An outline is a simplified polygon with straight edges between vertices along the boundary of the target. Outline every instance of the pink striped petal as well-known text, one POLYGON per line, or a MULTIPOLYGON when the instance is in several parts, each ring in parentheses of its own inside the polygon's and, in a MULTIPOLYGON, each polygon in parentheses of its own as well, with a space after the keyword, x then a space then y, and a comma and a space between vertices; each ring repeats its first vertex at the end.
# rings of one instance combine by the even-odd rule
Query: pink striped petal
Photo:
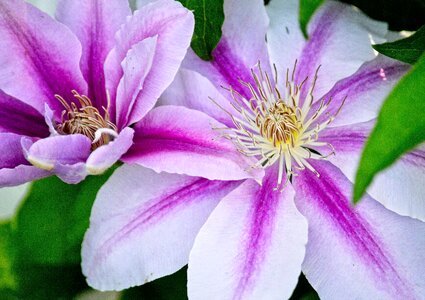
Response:
MULTIPOLYGON (((147 38, 151 38, 157 35, 157 40, 152 67, 144 82, 143 87, 139 92, 135 101, 128 123, 121 126, 132 124, 141 119, 155 104, 159 97, 165 89, 172 81, 184 57, 189 46, 194 26, 194 21, 193 14, 182 6, 179 2, 168 0, 159 0, 144 6, 139 10, 135 12, 133 16, 127 20, 117 33, 115 46, 109 54, 105 63, 106 86, 111 94, 111 99, 115 99, 117 94, 117 87, 123 75, 123 70, 121 64, 128 52, 134 45, 147 38)), ((116 102, 120 103, 133 101, 133 98, 117 98, 116 102)), ((112 117, 115 117, 115 108, 113 102, 111 108, 112 117)))
POLYGON ((159 172, 165 172, 204 177, 213 180, 236 180, 248 178, 262 178, 263 169, 252 168, 256 161, 246 157, 237 151, 232 142, 222 137, 211 128, 224 126, 202 112, 179 106, 162 106, 154 109, 135 126, 134 146, 123 156, 122 160, 127 163, 136 163, 159 172))
POLYGON ((422 273, 425 268, 425 223, 406 217, 402 217, 386 209, 370 197, 366 197, 355 209, 350 205, 352 185, 342 172, 328 162, 317 162, 313 165, 320 174, 318 179, 312 172, 304 171, 295 180, 297 206, 303 215, 309 220, 309 240, 303 265, 303 271, 309 281, 322 299, 421 299, 425 292, 425 281, 422 273))
POLYGON ((116 171, 100 191, 93 207, 90 222, 90 227, 86 234, 83 244, 82 255, 82 268, 89 284, 96 289, 105 290, 119 290, 144 283, 175 272, 187 263, 190 250, 196 235, 203 224, 220 199, 240 183, 232 181, 210 181, 205 179, 164 173, 158 174, 148 169, 138 166, 125 165, 116 171))
POLYGON ((366 61, 373 59, 375 55, 371 44, 382 42, 387 31, 387 27, 385 23, 372 20, 368 18, 358 10, 351 6, 334 1, 328 1, 321 6, 319 10, 310 23, 309 28, 309 39, 299 58, 296 79, 299 82, 303 81, 308 75, 309 79, 304 86, 309 87, 317 68, 321 65, 321 67, 315 89, 315 96, 320 97, 330 90, 336 82, 352 74, 366 61))
MULTIPOLYGON (((425 145, 423 145, 404 155, 393 165, 376 176, 372 184, 368 189, 368 193, 387 208, 405 216, 410 216, 425 221, 425 203, 423 195, 425 195, 425 187, 423 183, 423 179, 425 175, 425 145)), ((320 136, 320 140, 332 144, 336 151, 336 155, 329 158, 332 163, 340 168, 349 179, 354 181, 361 153, 368 136, 374 125, 373 121, 365 123, 331 128, 324 131, 320 136)))
POLYGON ((21 100, 37 109, 40 113, 44 113, 44 105, 46 101, 58 114, 63 108, 54 97, 55 93, 65 97, 72 97, 71 90, 75 89, 85 95, 87 91, 87 85, 80 71, 79 64, 81 53, 81 45, 73 33, 64 25, 54 20, 50 16, 21 0, 5 0, 0 2, 0 46, 1 50, 0 55, 0 88, 6 93, 21 100))
POLYGON ((159 101, 159 105, 178 105, 197 110, 205 113, 231 128, 234 126, 231 119, 227 113, 222 110, 219 105, 234 116, 238 116, 239 114, 230 103, 228 98, 224 97, 208 79, 197 72, 189 69, 181 68, 180 69, 173 82, 168 89, 164 92, 159 101))
POLYGON ((25 158, 21 144, 22 135, 11 133, 7 133, 0 132, 0 169, 5 168, 13 168, 16 166, 23 164, 29 164, 25 158))
POLYGON ((290 186, 282 193, 274 190, 277 181, 275 175, 267 174, 261 186, 252 180, 248 180, 221 201, 208 219, 196 238, 189 260, 188 279, 188 291, 190 299, 282 299, 289 298, 297 282, 305 252, 305 245, 307 241, 307 224, 305 220, 295 207, 293 200, 294 194, 293 190, 290 186))
MULTIPOLYGON (((330 115, 337 115, 331 126, 336 126, 364 122, 376 118, 381 107, 384 101, 394 86, 398 81, 408 70, 410 66, 383 56, 379 56, 372 61, 364 63, 356 73, 338 82, 323 98, 326 100, 333 99, 326 111, 327 113, 320 116, 316 122, 319 124, 326 121, 330 115)), ((320 101, 317 101, 310 110, 314 112, 320 107, 320 101)))
POLYGON ((105 86, 105 76, 103 66, 107 55, 114 45, 114 36, 120 26, 131 13, 128 1, 116 0, 102 1, 104 0, 60 0, 57 7, 56 16, 59 21, 66 25, 73 31, 80 41, 82 45, 82 55, 80 63, 82 72, 89 86, 89 95, 95 107, 107 107, 107 100, 105 86))

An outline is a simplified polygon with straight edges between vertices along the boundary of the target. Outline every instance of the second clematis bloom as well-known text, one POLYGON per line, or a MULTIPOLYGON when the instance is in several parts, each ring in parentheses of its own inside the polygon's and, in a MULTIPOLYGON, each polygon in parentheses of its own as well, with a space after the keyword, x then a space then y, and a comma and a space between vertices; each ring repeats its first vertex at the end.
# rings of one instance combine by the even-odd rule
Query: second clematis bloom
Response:
POLYGON ((291 296, 301 270, 322 299, 420 299, 425 292, 425 281, 422 273, 425 268, 425 225, 422 221, 394 213, 383 206, 380 202, 397 211, 423 220, 424 212, 420 205, 423 193, 411 193, 423 189, 415 175, 424 173, 425 154, 422 148, 407 154, 383 182, 379 182, 355 209, 350 203, 353 173, 362 147, 373 124, 381 103, 397 81, 409 69, 406 65, 374 54, 370 41, 381 41, 387 32, 384 24, 370 20, 352 7, 336 2, 326 2, 315 15, 309 27, 309 41, 305 40, 298 26, 298 1, 271 0, 266 9, 261 1, 226 0, 223 36, 214 52, 212 62, 203 62, 190 51, 174 82, 163 96, 161 106, 154 109, 136 126, 135 145, 122 159, 129 164, 118 169, 100 191, 94 205, 82 252, 82 267, 90 285, 101 290, 121 289, 140 284, 172 273, 188 263, 188 294, 190 299, 283 299, 291 296), (253 161, 248 170, 254 179, 242 179, 236 168, 244 158, 253 161), (215 146, 217 141, 228 141, 236 152, 215 146))
POLYGON ((100 174, 116 162, 133 144, 134 129, 129 126, 142 119, 152 109, 162 92, 172 81, 185 55, 192 36, 194 24, 193 14, 176 1, 165 0, 146 5, 132 15, 128 1, 122 0, 103 1, 97 0, 59 0, 55 20, 23 0, 5 0, 0 3, 0 132, 0 186, 15 185, 54 174, 67 183, 77 183, 90 174, 100 174))

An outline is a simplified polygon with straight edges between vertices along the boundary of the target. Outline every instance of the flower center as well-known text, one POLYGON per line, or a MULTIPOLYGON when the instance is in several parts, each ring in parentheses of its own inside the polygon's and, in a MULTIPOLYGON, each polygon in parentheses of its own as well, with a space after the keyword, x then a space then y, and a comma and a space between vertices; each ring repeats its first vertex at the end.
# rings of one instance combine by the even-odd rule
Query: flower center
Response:
POLYGON ((319 68, 317 69, 313 80, 306 97, 301 101, 301 91, 308 78, 298 85, 294 83, 294 77, 296 66, 296 62, 290 79, 287 69, 284 95, 277 87, 277 72, 275 67, 275 77, 273 83, 267 73, 262 71, 259 63, 257 73, 251 69, 254 84, 242 81, 240 82, 250 90, 251 97, 247 99, 231 87, 228 89, 233 99, 232 105, 238 113, 233 115, 211 99, 231 117, 235 127, 215 128, 223 131, 223 136, 231 140, 242 154, 259 158, 254 167, 266 168, 278 163, 278 180, 276 189, 283 189, 293 176, 297 175, 296 170, 309 170, 320 176, 307 160, 312 159, 325 159, 330 155, 335 154, 334 148, 328 143, 319 141, 319 134, 336 116, 331 116, 321 123, 317 122, 332 100, 321 99, 317 108, 313 113, 311 110, 314 100, 313 94, 319 68), (329 149, 324 156, 321 151, 329 149), (282 183, 285 173, 287 179, 282 183))
POLYGON ((80 95, 77 91, 73 90, 72 92, 79 105, 79 107, 73 102, 69 105, 64 98, 59 95, 55 95, 55 98, 59 100, 65 109, 62 112, 60 124, 56 125, 56 129, 59 134, 67 135, 70 134, 83 134, 92 140, 92 151, 99 147, 108 143, 117 136, 117 127, 110 121, 109 110, 109 96, 108 99, 108 108, 102 107, 104 111, 104 116, 102 116, 98 109, 92 105, 91 99, 84 95, 80 95))

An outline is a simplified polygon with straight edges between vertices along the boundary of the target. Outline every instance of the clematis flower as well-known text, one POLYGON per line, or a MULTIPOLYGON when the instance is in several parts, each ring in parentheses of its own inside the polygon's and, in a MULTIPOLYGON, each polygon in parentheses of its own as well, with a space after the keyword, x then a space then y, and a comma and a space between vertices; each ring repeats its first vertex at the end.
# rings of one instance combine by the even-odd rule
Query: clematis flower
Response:
POLYGON ((92 0, 88 1, 62 0, 58 2, 55 20, 31 5, 20 0, 6 0, 0 2, 0 107, 0 186, 10 186, 55 174, 68 183, 78 183, 88 175, 102 173, 117 161, 132 146, 134 130, 129 126, 142 119, 155 104, 160 95, 173 79, 189 46, 194 24, 193 15, 178 2, 163 0, 145 6, 132 15, 128 1, 118 0, 108 1, 92 0))
MULTIPOLYGON (((410 177, 424 171, 425 154, 421 149, 408 153, 388 176, 391 180, 381 183, 354 208, 350 203, 354 169, 362 147, 376 117, 380 105, 399 78, 409 69, 406 65, 383 57, 375 57, 370 41, 382 41, 387 33, 385 24, 371 20, 352 7, 336 2, 326 2, 315 15, 309 27, 309 40, 305 40, 298 26, 298 1, 272 1, 265 7, 262 1, 226 0, 223 34, 210 62, 203 62, 190 51, 173 83, 162 96, 161 106, 154 109, 136 127, 142 128, 135 134, 135 146, 122 159, 129 164, 118 169, 98 193, 82 249, 82 268, 90 285, 101 290, 121 289, 141 284, 172 273, 188 263, 188 294, 190 299, 280 299, 290 297, 301 270, 322 299, 419 299, 425 292, 424 268, 425 225, 422 221, 395 213, 378 202, 419 203, 422 194, 412 195, 408 189, 422 179, 410 177), (248 171, 264 171, 256 176, 242 180, 233 175, 234 167, 222 160, 225 154, 214 146, 217 140, 229 141, 238 154, 230 159, 250 158, 254 160, 248 171)), ((418 216, 424 212, 415 207, 418 216)))

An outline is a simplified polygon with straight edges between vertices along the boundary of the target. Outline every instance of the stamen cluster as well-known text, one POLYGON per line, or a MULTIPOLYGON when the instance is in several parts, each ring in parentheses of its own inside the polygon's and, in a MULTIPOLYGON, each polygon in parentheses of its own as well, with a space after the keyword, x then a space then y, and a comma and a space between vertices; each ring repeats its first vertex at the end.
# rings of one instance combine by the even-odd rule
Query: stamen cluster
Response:
POLYGON ((83 134, 92 140, 92 151, 97 148, 110 142, 112 136, 116 136, 117 128, 110 120, 109 109, 109 98, 108 101, 108 108, 102 107, 104 111, 104 116, 102 116, 97 108, 93 106, 91 101, 86 95, 80 95, 77 91, 73 90, 72 92, 74 96, 78 101, 80 108, 72 101, 70 105, 64 98, 59 95, 55 95, 55 98, 59 100, 66 110, 62 110, 61 123, 55 127, 59 134, 83 134))
POLYGON ((331 116, 325 121, 321 123, 315 122, 329 106, 331 99, 327 101, 321 98, 319 106, 315 112, 310 111, 314 101, 313 93, 320 67, 316 70, 313 80, 305 98, 301 100, 301 93, 308 78, 299 84, 294 84, 294 76, 296 68, 296 62, 290 78, 287 69, 285 85, 285 94, 281 93, 276 85, 278 81, 276 67, 273 82, 266 72, 262 71, 260 64, 258 64, 258 72, 251 70, 254 85, 248 82, 240 81, 251 92, 251 97, 247 99, 231 87, 228 89, 233 99, 231 104, 239 114, 232 114, 220 106, 231 118, 235 127, 215 128, 217 130, 222 130, 224 137, 231 140, 243 155, 257 157, 258 161, 253 167, 259 167, 266 168, 278 163, 278 180, 276 189, 283 189, 293 176, 297 175, 296 170, 303 170, 307 168, 319 177, 319 173, 309 164, 308 159, 326 159, 329 155, 336 154, 331 144, 319 141, 319 133, 331 123, 335 116, 331 116), (322 155, 315 147, 321 148, 326 147, 330 149, 329 153, 322 155), (286 179, 283 183, 284 173, 286 179))

